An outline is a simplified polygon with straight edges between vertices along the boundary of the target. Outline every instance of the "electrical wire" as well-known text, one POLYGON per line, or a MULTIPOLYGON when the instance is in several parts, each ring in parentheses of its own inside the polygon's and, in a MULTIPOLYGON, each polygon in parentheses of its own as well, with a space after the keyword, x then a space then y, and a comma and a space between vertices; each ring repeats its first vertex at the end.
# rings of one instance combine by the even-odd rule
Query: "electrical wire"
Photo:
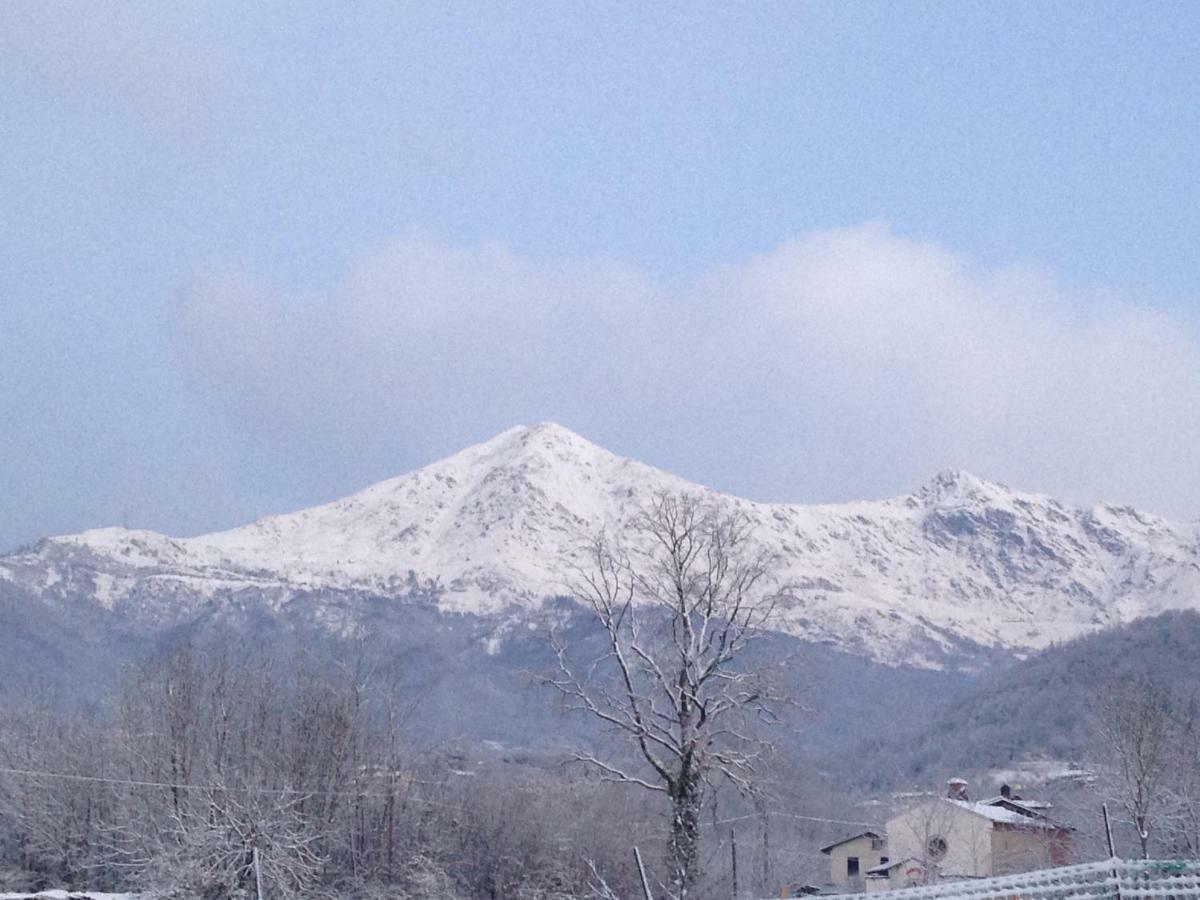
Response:
MULTIPOLYGON (((251 795, 357 797, 387 798, 395 796, 392 792, 256 787, 238 787, 118 778, 8 767, 0 767, 0 774, 31 778, 40 778, 118 786, 206 792, 221 792, 251 795)), ((879 828, 879 824, 810 816, 779 811, 769 811, 770 816, 810 822, 870 828, 879 828)), ((762 817, 763 813, 752 813, 710 822, 702 822, 701 827, 713 827, 762 817)), ((466 808, 421 798, 406 797, 403 802, 461 811, 466 808)))
MULTIPOLYGON (((395 796, 392 792, 339 790, 256 787, 234 787, 223 785, 210 785, 168 782, 81 775, 69 773, 7 767, 0 767, 0 775, 4 774, 24 777, 54 779, 67 781, 122 786, 205 792, 218 792, 257 795, 364 797, 387 798, 395 796)), ((410 802, 460 811, 465 808, 420 798, 404 798, 404 802, 410 802)))
MULTIPOLYGON (((809 816, 777 811, 770 811, 769 816, 828 824, 844 825, 857 827, 876 828, 882 827, 876 823, 868 823, 809 816)), ((704 826, 710 827, 742 821, 748 819, 759 819, 763 817, 763 813, 751 813, 713 822, 703 822, 704 826)))

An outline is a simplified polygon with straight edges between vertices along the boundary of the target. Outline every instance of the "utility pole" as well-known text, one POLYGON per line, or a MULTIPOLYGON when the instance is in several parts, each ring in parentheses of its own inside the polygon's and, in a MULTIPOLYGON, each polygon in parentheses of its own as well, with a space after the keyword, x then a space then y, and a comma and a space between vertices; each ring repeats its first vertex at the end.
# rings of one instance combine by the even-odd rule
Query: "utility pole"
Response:
POLYGON ((737 855, 736 832, 732 827, 730 831, 731 841, 731 856, 732 886, 733 900, 738 900, 739 895, 738 880, 737 855))
POLYGON ((764 890, 771 890, 770 836, 770 828, 769 813, 764 800, 761 807, 762 823, 762 874, 764 890))
POLYGON ((256 891, 256 900, 265 900, 265 897, 262 884, 262 879, 259 852, 257 845, 252 850, 252 863, 254 871, 256 891))
POLYGON ((1116 854, 1108 808, 1106 802, 1102 804, 1103 819, 1107 843, 1110 859, 1114 861, 1114 867, 1112 871, 1116 900, 1122 900, 1122 896, 1119 870, 1116 865, 1116 854))
POLYGON ((1116 853, 1107 803, 1102 803, 1102 812, 1108 851, 1110 858, 1116 858, 1116 853))
POLYGON ((639 850, 635 845, 634 850, 634 854, 639 873, 644 896, 644 900, 653 900, 644 866, 639 850))

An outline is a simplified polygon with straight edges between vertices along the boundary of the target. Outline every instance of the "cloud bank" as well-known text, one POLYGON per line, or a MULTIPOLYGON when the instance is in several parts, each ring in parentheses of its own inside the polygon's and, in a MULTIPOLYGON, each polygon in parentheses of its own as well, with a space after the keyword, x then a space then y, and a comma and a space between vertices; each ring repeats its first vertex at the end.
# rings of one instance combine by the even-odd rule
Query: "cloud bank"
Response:
POLYGON ((231 269, 199 272, 183 303, 183 333, 197 384, 241 423, 283 439, 397 454, 395 473, 429 460, 399 458, 429 448, 449 450, 518 422, 555 419, 610 447, 727 490, 762 499, 809 501, 883 496, 911 488, 944 467, 962 467, 984 477, 1085 502, 1108 498, 1176 517, 1200 516, 1200 485, 1192 475, 1200 441, 1200 336, 1186 323, 1118 299, 1067 291, 1042 272, 1016 267, 985 269, 935 244, 900 238, 882 224, 811 233, 757 257, 713 269, 687 282, 665 282, 616 261, 525 259, 496 244, 462 247, 417 234, 386 243, 353 260, 338 285, 322 291, 287 291, 231 269))

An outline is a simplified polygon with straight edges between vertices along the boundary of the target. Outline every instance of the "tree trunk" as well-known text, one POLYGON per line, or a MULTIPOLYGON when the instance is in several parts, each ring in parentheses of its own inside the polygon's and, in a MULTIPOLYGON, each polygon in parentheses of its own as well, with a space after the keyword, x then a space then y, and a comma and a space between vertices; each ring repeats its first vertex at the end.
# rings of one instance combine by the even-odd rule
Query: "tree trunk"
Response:
POLYGON ((668 852, 677 893, 680 898, 687 896, 689 890, 700 877, 699 829, 703 798, 702 793, 703 784, 698 774, 687 766, 677 780, 671 785, 670 794, 672 805, 672 823, 668 852))

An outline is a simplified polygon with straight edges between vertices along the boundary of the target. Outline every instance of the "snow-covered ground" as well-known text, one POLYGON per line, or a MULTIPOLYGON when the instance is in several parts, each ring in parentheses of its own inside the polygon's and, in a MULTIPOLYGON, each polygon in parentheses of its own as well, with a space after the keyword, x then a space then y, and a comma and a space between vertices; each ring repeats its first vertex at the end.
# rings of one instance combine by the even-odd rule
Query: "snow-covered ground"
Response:
POLYGON ((637 506, 660 491, 690 491, 752 518, 757 540, 778 556, 792 599, 781 612, 780 630, 853 650, 883 662, 934 665, 947 653, 971 644, 1021 651, 1043 647, 1110 624, 1197 604, 1200 596, 1200 529, 1121 507, 1076 508, 1042 495, 1021 492, 956 471, 944 472, 911 494, 888 500, 814 506, 752 502, 712 491, 635 461, 618 457, 554 423, 514 428, 454 456, 326 505, 265 519, 230 531, 182 539, 145 531, 109 528, 45 540, 29 550, 0 559, 0 577, 49 598, 91 597, 96 603, 153 618, 230 591, 257 590, 270 602, 284 603, 296 590, 341 589, 404 597, 416 581, 435 580, 443 589, 437 602, 446 612, 519 613, 566 589, 566 576, 584 557, 580 547, 599 529, 627 538, 637 506))
POLYGON ((1067 779, 1079 781, 1089 781, 1095 778, 1094 773, 1084 768, 1080 762, 1061 760, 1024 760, 1011 767, 991 771, 989 775, 997 785, 1002 784, 1018 785, 1026 787, 1040 786, 1052 781, 1067 779))

